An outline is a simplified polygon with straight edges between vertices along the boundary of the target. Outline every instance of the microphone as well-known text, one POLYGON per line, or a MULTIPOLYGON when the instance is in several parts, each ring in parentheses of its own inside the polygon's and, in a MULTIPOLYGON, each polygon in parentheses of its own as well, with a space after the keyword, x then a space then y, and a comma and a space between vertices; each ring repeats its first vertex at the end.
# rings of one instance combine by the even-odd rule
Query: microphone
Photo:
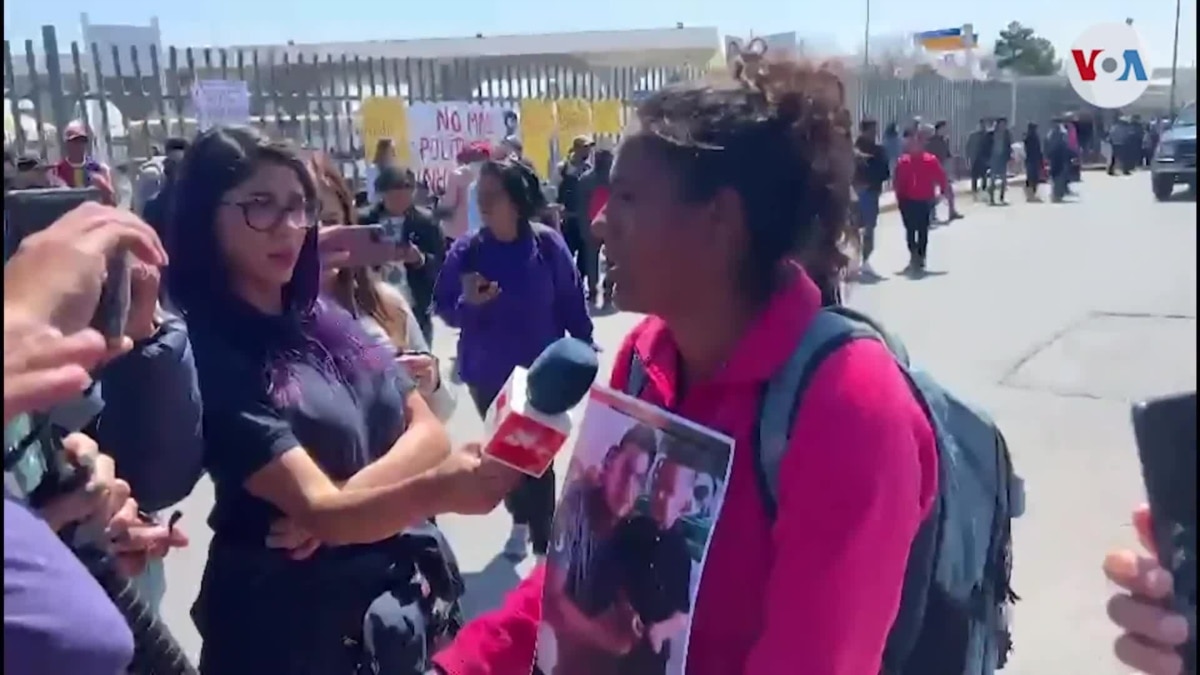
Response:
POLYGON ((600 367, 595 351, 588 343, 565 336, 548 346, 529 368, 516 367, 488 410, 484 422, 488 438, 483 447, 483 454, 532 477, 541 477, 551 465, 555 456, 570 435, 571 425, 567 412, 581 401, 590 389, 600 367))

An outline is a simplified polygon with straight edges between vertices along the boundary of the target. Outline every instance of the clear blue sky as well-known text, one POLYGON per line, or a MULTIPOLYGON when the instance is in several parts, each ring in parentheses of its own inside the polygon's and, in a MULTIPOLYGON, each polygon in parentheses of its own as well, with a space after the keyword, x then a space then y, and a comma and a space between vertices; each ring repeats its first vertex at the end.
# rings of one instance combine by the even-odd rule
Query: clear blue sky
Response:
MULTIPOLYGON (((861 45, 867 0, 723 0, 603 0, 593 3, 559 0, 450 0, 446 2, 413 2, 402 0, 129 0, 8 0, 4 1, 5 39, 38 39, 43 23, 57 26, 61 41, 80 40, 79 16, 86 8, 93 24, 148 24, 150 16, 158 15, 165 45, 183 46, 256 44, 434 37, 585 30, 669 27, 680 21, 692 26, 716 26, 724 34, 769 33, 791 31, 852 53, 861 45)), ((1092 23, 1133 19, 1145 43, 1149 68, 1170 66, 1175 1, 1167 0, 873 0, 871 23, 873 35, 896 34, 974 23, 983 44, 990 46, 1000 28, 1015 19, 1045 34, 1063 54, 1077 35, 1092 23)), ((1196 0, 1183 0, 1180 39, 1180 65, 1189 66, 1196 60, 1196 0)))

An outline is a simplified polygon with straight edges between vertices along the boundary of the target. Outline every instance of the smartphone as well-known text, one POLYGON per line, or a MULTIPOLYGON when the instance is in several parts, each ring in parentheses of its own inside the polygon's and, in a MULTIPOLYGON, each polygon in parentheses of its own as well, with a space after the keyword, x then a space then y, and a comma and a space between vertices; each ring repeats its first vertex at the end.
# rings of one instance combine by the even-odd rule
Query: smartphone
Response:
POLYGON ((323 227, 320 232, 320 245, 323 250, 345 251, 349 257, 345 265, 352 267, 363 267, 376 266, 397 261, 398 245, 387 238, 383 225, 343 225, 323 227))
POLYGON ((472 284, 472 290, 481 295, 491 291, 494 287, 498 287, 497 283, 488 279, 477 272, 471 272, 466 274, 463 280, 463 284, 472 284))
POLYGON ((1143 401, 1135 404, 1132 413, 1135 436, 1144 480, 1152 515, 1155 542, 1161 564, 1172 573, 1174 580, 1173 608, 1188 619, 1190 630, 1189 640, 1179 651, 1185 662, 1185 673, 1193 675, 1197 672, 1196 651, 1197 570, 1196 561, 1197 487, 1197 393, 1191 392, 1143 401))
MULTIPOLYGON (((14 253, 23 239, 48 227, 62 216, 85 202, 103 203, 103 194, 95 187, 79 188, 58 188, 19 190, 6 194, 4 202, 5 230, 5 261, 14 253)), ((117 339, 124 335, 130 304, 130 265, 127 251, 118 250, 108 259, 108 272, 91 325, 108 339, 117 339)))

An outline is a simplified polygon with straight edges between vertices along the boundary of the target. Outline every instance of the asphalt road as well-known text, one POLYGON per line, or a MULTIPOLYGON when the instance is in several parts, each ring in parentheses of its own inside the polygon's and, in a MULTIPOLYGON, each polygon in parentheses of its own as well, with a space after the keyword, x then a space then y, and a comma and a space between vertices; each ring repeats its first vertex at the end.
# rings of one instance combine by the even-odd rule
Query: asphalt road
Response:
MULTIPOLYGON (((897 214, 882 217, 873 267, 886 278, 850 289, 849 303, 874 314, 905 339, 911 354, 947 385, 992 411, 1006 434, 1017 467, 1028 485, 1028 512, 1015 529, 1015 588, 1022 598, 1015 611, 1015 655, 1005 673, 1020 675, 1116 675, 1123 672, 1110 656, 1111 630, 1103 611, 1107 587, 1098 569, 1106 549, 1133 541, 1128 514, 1143 495, 1129 421, 1129 402, 1142 396, 1196 388, 1196 205, 1194 195, 1159 204, 1153 199, 1147 174, 1119 178, 1088 172, 1075 201, 1063 204, 1025 204, 1014 189, 1011 206, 989 207, 958 198, 966 218, 932 232, 928 275, 917 280, 897 274, 907 260, 897 214)), ((531 560, 514 567, 497 555, 508 533, 509 520, 502 508, 485 517, 444 517, 439 520, 454 545, 468 580, 468 611, 491 609, 532 565, 531 560)), ((192 545, 168 558, 168 593, 162 613, 185 645, 198 652, 199 641, 188 615, 203 568, 208 537, 204 521, 212 502, 212 486, 205 480, 181 508, 192 545)), ((618 314, 595 319, 605 372, 622 338, 639 317, 618 314)), ((459 407, 448 427, 456 443, 478 438, 482 428, 464 392, 460 392, 459 407)), ((447 363, 454 351, 453 333, 439 325, 434 349, 447 363)))

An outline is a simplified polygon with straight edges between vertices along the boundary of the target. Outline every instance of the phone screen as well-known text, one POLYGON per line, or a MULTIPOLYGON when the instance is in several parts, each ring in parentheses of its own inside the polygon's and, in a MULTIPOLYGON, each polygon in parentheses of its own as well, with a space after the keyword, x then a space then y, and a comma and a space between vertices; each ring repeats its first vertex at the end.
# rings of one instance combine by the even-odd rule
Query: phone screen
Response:
POLYGON ((1133 409, 1134 429, 1154 527, 1155 541, 1160 562, 1171 572, 1174 580, 1173 607, 1187 617, 1191 628, 1189 642, 1179 651, 1186 664, 1185 673, 1196 674, 1196 602, 1197 576, 1196 557, 1197 485, 1197 394, 1191 393, 1154 399, 1136 404, 1133 409))

